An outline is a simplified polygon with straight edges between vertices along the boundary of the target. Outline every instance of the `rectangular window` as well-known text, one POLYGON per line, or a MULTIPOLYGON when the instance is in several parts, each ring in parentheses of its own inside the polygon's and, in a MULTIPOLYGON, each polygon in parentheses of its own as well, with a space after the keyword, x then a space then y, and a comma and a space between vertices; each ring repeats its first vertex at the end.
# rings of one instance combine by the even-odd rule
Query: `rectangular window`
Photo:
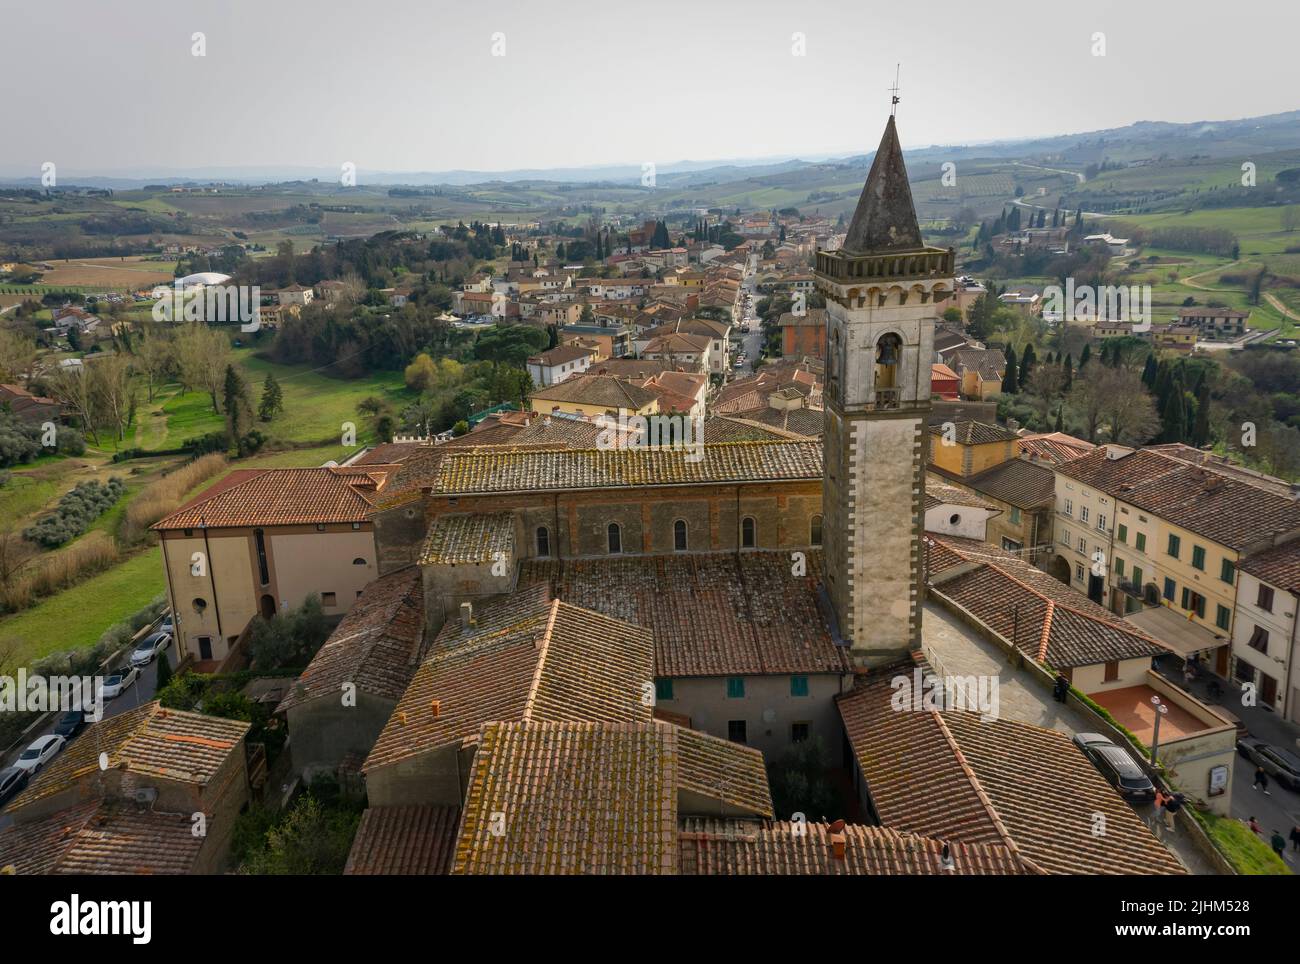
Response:
POLYGON ((1192 556, 1192 566, 1201 571, 1205 570, 1206 553, 1205 548, 1194 544, 1192 556))
POLYGON ((332 592, 321 592, 321 602, 323 606, 336 606, 336 593, 332 592))
POLYGON ((1066 515, 1071 516, 1073 515, 1073 504, 1071 499, 1065 499, 1065 508, 1064 510, 1066 515))
POLYGON ((1225 631, 1229 629, 1231 617, 1231 611, 1223 605, 1219 604, 1216 609, 1216 626, 1225 631))
POLYGON ((810 726, 809 722, 795 722, 791 724, 791 742, 796 743, 800 743, 805 741, 809 738, 810 726))
POLYGON ((1018 507, 1013 507, 1010 512, 1010 524, 1015 525, 1021 524, 1021 511, 1018 507))
POLYGON ((1274 600, 1274 590, 1270 587, 1260 584, 1257 599, 1257 607, 1267 612, 1272 612, 1274 600))
POLYGON ((746 721, 742 720, 732 720, 728 722, 728 739, 732 742, 743 744, 747 743, 746 725, 746 721))
POLYGON ((1087 550, 1086 545, 1086 539, 1081 536, 1078 540, 1077 546, 1078 552, 1082 554, 1086 554, 1087 550))
POLYGON ((1127 525, 1121 524, 1118 528, 1118 541, 1122 543, 1127 543, 1127 525))
POLYGON ((1097 529, 1100 531, 1106 531, 1107 517, 1103 512, 1098 514, 1097 529))
POLYGON ((1082 506, 1080 512, 1080 519, 1085 523, 1089 521, 1089 516, 1090 510, 1088 506, 1082 506))
POLYGON ((1117 557, 1115 561, 1115 571, 1121 578, 1124 574, 1125 565, 1123 559, 1117 557))
POLYGON ((1168 539, 1167 554, 1174 558, 1179 558, 1181 541, 1179 536, 1170 533, 1168 539))
POLYGON ((674 699, 673 690, 673 680, 670 678, 659 678, 655 682, 656 701, 662 701, 674 699))
POLYGON ((1143 533, 1137 533, 1135 543, 1136 549, 1140 552, 1144 552, 1146 547, 1146 535, 1143 533))
POLYGON ((743 677, 729 677, 727 680, 727 698, 743 698, 745 695, 745 682, 743 677))
POLYGON ((1143 572, 1140 567, 1134 566, 1132 570, 1132 575, 1131 580, 1134 586, 1141 588, 1143 579, 1143 572))
POLYGON ((1230 559, 1224 558, 1221 563, 1220 580, 1232 586, 1235 582, 1235 565, 1230 559))
POLYGON ((1267 654, 1269 635, 1268 631, 1262 627, 1256 626, 1252 635, 1249 641, 1249 645, 1253 648, 1262 653, 1267 654))
POLYGON ((1115 661, 1107 661, 1104 665, 1104 682, 1111 682, 1119 680, 1119 663, 1116 659, 1115 661))
POLYGON ((1075 577, 1077 581, 1082 582, 1084 579, 1084 570, 1082 565, 1076 564, 1075 577))
POLYGON ((793 697, 805 697, 809 695, 809 690, 808 677, 805 675, 797 675, 790 678, 790 695, 793 697))
POLYGON ((1163 596, 1168 602, 1173 602, 1175 598, 1176 585, 1173 579, 1166 577, 1164 583, 1163 596))

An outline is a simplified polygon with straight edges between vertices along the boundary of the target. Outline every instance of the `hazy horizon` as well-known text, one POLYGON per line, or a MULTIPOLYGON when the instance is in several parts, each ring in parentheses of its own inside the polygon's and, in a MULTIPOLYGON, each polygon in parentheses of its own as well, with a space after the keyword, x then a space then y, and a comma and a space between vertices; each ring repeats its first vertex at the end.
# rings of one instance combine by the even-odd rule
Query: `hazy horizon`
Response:
POLYGON ((1221 17, 1206 31, 1194 4, 1152 3, 1138 9, 1109 0, 1090 10, 1050 9, 1022 0, 972 6, 949 0, 885 11, 818 0, 795 6, 770 0, 702 5, 667 0, 648 8, 589 3, 475 5, 389 0, 368 4, 199 0, 185 5, 143 0, 119 10, 90 0, 48 0, 40 6, 6 4, 12 38, 32 37, 8 50, 13 75, 37 79, 24 101, 30 109, 0 146, 0 176, 39 177, 42 163, 54 161, 64 182, 77 177, 201 177, 242 170, 331 173, 350 161, 358 175, 521 171, 696 163, 722 164, 844 157, 873 151, 888 109, 896 62, 902 62, 899 128, 905 147, 958 146, 1086 133, 1145 120, 1182 123, 1260 116, 1295 109, 1288 45, 1300 13, 1290 7, 1271 13, 1276 29, 1260 32, 1258 19, 1221 17), (1251 49, 1251 84, 1228 83, 1213 65, 1231 48, 1251 49), (192 56, 196 30, 204 33, 205 56, 192 56), (492 56, 495 34, 504 34, 504 56, 492 56), (1093 56, 1098 31, 1105 34, 1105 56, 1093 56), (791 54, 801 32, 805 56, 791 54), (1179 74, 1180 62, 1201 68, 1179 74))

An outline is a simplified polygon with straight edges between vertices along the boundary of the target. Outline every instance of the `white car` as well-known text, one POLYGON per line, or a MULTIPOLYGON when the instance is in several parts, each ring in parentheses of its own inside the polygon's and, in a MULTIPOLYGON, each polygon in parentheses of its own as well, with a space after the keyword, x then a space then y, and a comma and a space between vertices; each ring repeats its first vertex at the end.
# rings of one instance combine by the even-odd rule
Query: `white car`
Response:
POLYGON ((117 671, 105 677, 103 681, 102 696, 106 699, 113 699, 120 695, 139 679, 139 668, 133 665, 117 671))
POLYGON ((54 734, 48 734, 37 739, 25 750, 14 764, 15 767, 34 775, 62 749, 66 742, 65 737, 54 734))
POLYGON ((165 653, 172 643, 172 633, 164 632, 156 632, 141 640, 132 652, 130 663, 132 667, 141 667, 149 664, 161 653, 165 653))

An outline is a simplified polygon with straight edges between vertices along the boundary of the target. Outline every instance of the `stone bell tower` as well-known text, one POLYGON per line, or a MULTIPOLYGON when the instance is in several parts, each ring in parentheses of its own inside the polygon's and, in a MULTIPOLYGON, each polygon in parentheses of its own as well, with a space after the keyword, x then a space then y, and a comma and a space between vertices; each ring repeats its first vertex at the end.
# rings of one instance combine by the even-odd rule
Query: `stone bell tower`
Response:
POLYGON ((823 508, 826 589, 841 638, 850 645, 854 664, 865 667, 887 662, 920 645, 921 546, 935 321, 954 293, 954 251, 925 245, 919 230, 894 119, 891 115, 843 243, 839 250, 816 252, 816 285, 827 301, 823 508))

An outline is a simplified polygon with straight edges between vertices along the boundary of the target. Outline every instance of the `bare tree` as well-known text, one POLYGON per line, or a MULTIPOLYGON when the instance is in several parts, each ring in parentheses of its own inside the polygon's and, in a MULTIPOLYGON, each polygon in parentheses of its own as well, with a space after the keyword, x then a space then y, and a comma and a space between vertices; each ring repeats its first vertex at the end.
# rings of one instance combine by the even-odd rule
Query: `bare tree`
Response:
POLYGON ((1101 421, 1111 441, 1123 445, 1136 445, 1144 443, 1159 431, 1161 423, 1154 401, 1146 389, 1139 374, 1131 369, 1097 366, 1096 376, 1101 388, 1101 421))
POLYGON ((35 341, 16 332, 0 328, 0 381, 9 382, 15 381, 20 376, 30 376, 37 356, 35 341))
POLYGON ((1046 430, 1050 429, 1051 424, 1050 418, 1058 400, 1065 391, 1066 375, 1063 365, 1039 363, 1033 367, 1027 384, 1023 389, 1033 397, 1033 402, 1040 418, 1040 423, 1046 430))
POLYGON ((176 353, 184 381, 189 388, 206 391, 209 395, 214 413, 220 413, 219 394, 224 386, 225 370, 230 361, 231 350, 229 340, 224 333, 200 323, 191 323, 181 329, 176 339, 176 353))
POLYGON ((96 428, 96 416, 92 381, 84 363, 74 366, 61 366, 54 370, 47 380, 51 395, 71 411, 81 422, 83 431, 90 435, 95 445, 100 445, 96 428))
POLYGON ((155 388, 176 365, 175 347, 171 338, 157 329, 146 328, 141 332, 142 338, 136 348, 135 355, 137 366, 146 378, 148 401, 153 403, 155 388))
POLYGON ((90 368, 89 376, 92 408, 95 414, 105 423, 113 427, 117 440, 123 440, 134 388, 132 379, 133 369, 129 358, 121 354, 114 354, 96 361, 90 368))
POLYGON ((1086 426, 1088 442, 1096 443, 1098 428, 1102 418, 1106 387, 1104 383, 1109 368, 1098 363, 1088 364, 1082 373, 1076 374, 1067 402, 1071 411, 1086 426))

